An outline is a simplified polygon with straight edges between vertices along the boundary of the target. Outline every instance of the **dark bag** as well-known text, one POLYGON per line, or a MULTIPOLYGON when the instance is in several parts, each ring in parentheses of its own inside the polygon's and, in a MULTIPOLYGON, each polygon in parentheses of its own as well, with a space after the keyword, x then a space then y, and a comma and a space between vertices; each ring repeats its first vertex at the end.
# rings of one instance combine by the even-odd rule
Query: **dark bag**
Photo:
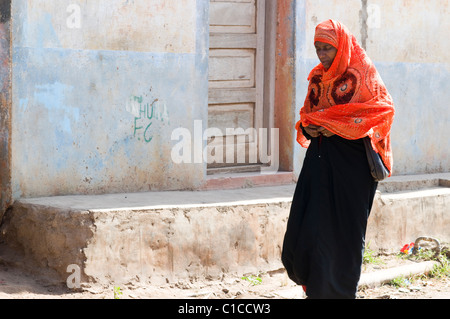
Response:
POLYGON ((376 182, 381 181, 388 177, 390 173, 389 171, 384 164, 379 154, 374 151, 371 145, 371 141, 369 137, 364 137, 363 140, 365 145, 366 153, 371 173, 371 174, 376 182))

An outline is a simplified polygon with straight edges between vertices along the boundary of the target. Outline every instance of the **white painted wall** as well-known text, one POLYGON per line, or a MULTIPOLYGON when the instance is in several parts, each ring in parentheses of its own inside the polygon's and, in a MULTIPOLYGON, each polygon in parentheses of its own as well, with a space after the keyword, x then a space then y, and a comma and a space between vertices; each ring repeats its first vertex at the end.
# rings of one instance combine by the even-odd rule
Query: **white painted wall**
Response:
MULTIPOLYGON (((392 145, 394 157, 394 175, 446 172, 450 172, 450 113, 449 109, 450 93, 449 75, 450 67, 450 36, 449 1, 445 0, 424 1, 420 0, 352 0, 348 1, 328 0, 297 1, 297 114, 304 102, 307 86, 306 78, 310 70, 319 63, 314 51, 313 40, 315 25, 329 18, 338 20, 347 26, 359 41, 366 43, 366 51, 373 61, 394 100, 396 111, 392 132, 392 145)), ((295 171, 299 173, 304 152, 297 144, 294 156, 296 165, 295 171)))

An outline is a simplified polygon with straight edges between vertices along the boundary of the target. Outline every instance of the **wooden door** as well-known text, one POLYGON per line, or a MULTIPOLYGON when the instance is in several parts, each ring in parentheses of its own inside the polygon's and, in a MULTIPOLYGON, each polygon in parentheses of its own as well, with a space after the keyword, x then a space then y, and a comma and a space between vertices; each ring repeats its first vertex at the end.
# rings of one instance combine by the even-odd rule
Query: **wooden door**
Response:
POLYGON ((265 0, 210 0, 210 35, 209 68, 208 148, 208 173, 221 171, 225 168, 235 170, 249 170, 258 169, 259 162, 258 153, 258 133, 263 124, 264 51, 265 27, 265 0))

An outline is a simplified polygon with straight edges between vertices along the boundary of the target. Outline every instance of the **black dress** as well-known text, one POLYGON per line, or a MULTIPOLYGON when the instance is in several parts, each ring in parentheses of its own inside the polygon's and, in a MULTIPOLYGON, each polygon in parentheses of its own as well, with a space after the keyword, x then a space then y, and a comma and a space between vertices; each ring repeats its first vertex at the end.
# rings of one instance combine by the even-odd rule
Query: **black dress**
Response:
POLYGON ((310 298, 355 298, 361 270, 367 223, 377 186, 370 173, 363 140, 347 140, 338 136, 312 138, 304 132, 311 140, 297 184, 293 199, 282 251, 282 261, 291 280, 300 285, 306 286, 306 295, 310 298))

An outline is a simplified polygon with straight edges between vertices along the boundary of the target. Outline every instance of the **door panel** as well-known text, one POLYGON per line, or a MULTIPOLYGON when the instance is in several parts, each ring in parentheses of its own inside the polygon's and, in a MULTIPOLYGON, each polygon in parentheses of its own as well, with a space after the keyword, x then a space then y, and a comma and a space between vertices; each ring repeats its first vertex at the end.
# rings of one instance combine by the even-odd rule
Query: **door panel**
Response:
POLYGON ((210 136, 208 143, 208 169, 223 167, 235 167, 245 165, 259 165, 259 160, 257 156, 258 145, 257 132, 262 127, 263 113, 264 57, 265 15, 265 0, 210 0, 210 41, 209 64, 209 107, 208 124, 210 136))
POLYGON ((255 54, 254 50, 244 49, 243 50, 237 49, 232 50, 230 49, 210 49, 209 66, 209 88, 233 88, 254 87, 255 83, 255 54))
POLYGON ((255 33, 256 27, 256 11, 255 0, 210 0, 210 33, 255 33))

